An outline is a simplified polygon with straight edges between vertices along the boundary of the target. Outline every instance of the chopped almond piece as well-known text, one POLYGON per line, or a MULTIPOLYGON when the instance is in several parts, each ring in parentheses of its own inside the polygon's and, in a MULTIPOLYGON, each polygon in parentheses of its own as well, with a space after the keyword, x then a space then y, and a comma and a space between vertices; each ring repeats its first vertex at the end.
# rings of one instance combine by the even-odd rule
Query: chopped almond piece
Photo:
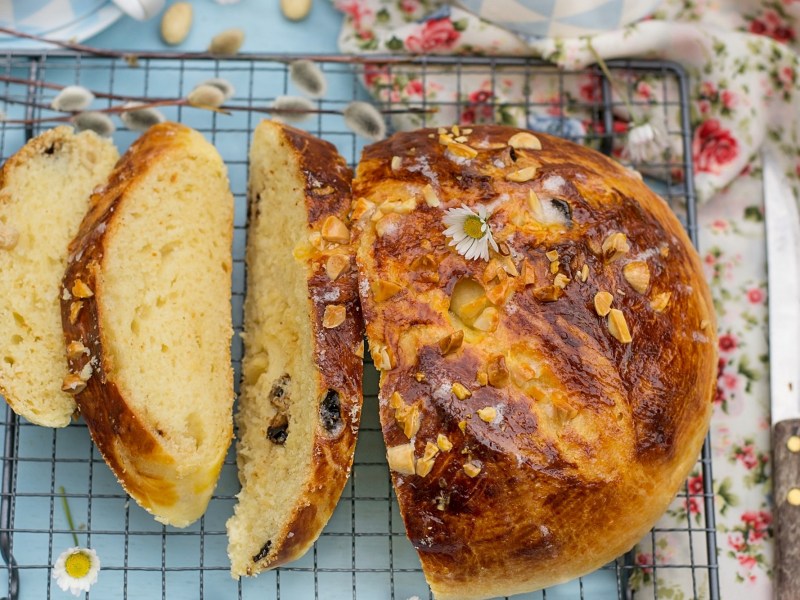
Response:
POLYGON ((85 354, 89 355, 89 351, 84 345, 81 341, 71 341, 67 346, 67 357, 74 360, 85 354))
POLYGON ((497 410, 493 407, 484 407, 477 411, 479 418, 485 422, 490 423, 494 421, 497 416, 497 410))
POLYGON ((403 200, 397 199, 386 201, 380 205, 381 210, 385 213, 410 214, 417 207, 417 200, 413 197, 409 197, 403 200))
POLYGON ((623 274, 627 282, 639 293, 645 293, 649 285, 650 279, 650 271, 646 262, 642 261, 634 261, 627 264, 623 267, 623 274))
POLYGON ((657 312, 662 312, 667 306, 671 297, 671 292, 662 292, 653 297, 650 303, 650 307, 657 312))
POLYGON ((416 404, 409 407, 402 420, 404 433, 408 439, 412 439, 415 436, 419 429, 421 424, 421 415, 418 407, 416 404))
POLYGON ((513 135, 508 141, 508 145, 516 149, 524 149, 541 150, 542 147, 539 138, 528 132, 520 132, 513 135))
POLYGON ((402 164, 402 158, 399 156, 393 156, 391 160, 391 170, 393 171, 397 171, 401 168, 402 164))
POLYGON ((386 370, 390 370, 394 368, 394 359, 391 351, 387 346, 379 345, 370 346, 370 353, 372 357, 375 368, 382 371, 386 370))
POLYGON ((458 382, 452 383, 452 391, 456 396, 460 400, 464 400, 471 397, 472 393, 462 384, 458 382))
POLYGON ((375 302, 382 302, 392 297, 402 289, 400 285, 386 280, 379 280, 371 283, 371 287, 375 302))
POLYGON ((560 263, 556 260, 555 260, 551 262, 550 263, 550 273, 552 274, 557 274, 560 268, 560 263))
POLYGON ((438 207, 441 203, 434 189, 430 184, 426 184, 423 188, 422 193, 425 201, 428 206, 433 207, 438 207))
POLYGON ((544 255, 551 261, 557 261, 559 257, 559 254, 557 250, 553 249, 554 250, 547 251, 544 255))
POLYGON ((612 262, 618 259, 627 253, 630 249, 626 235, 620 232, 613 232, 607 236, 603 242, 601 247, 604 258, 608 262, 612 262))
POLYGON ((623 313, 617 309, 611 309, 608 316, 609 322, 609 329, 612 335, 619 341, 626 344, 632 342, 632 337, 623 313))
POLYGON ((492 357, 489 361, 487 369, 488 377, 488 381, 491 386, 498 388, 506 386, 509 381, 509 372, 506 366, 505 355, 500 354, 492 357))
POLYGON ((534 289, 533 294, 536 299, 543 302, 553 302, 558 300, 563 294, 563 288, 553 285, 534 289))
POLYGON ((350 242, 350 232, 346 225, 337 217, 334 215, 329 215, 322 224, 321 233, 323 239, 329 242, 342 244, 346 244, 350 242))
POLYGON ((83 391, 87 385, 86 381, 76 374, 70 373, 64 379, 62 383, 61 390, 69 394, 75 395, 83 391))
POLYGON ((521 275, 520 275, 523 286, 527 287, 527 286, 535 284, 535 272, 533 268, 527 260, 522 262, 521 271, 521 275))
POLYGON ((533 166, 529 166, 507 174, 506 179, 513 182, 522 183, 529 181, 535 177, 537 171, 537 167, 533 166))
POLYGON ((572 280, 563 273, 558 273, 554 280, 554 286, 562 289, 566 287, 566 285, 572 280))
POLYGON ((458 424, 459 429, 463 432, 461 433, 465 433, 466 427, 466 422, 465 420, 461 420, 458 424))
POLYGON ((344 322, 346 318, 346 310, 344 305, 332 305, 327 305, 324 314, 322 323, 324 328, 331 329, 336 328, 344 322))
POLYGON ((349 268, 350 262, 350 257, 345 255, 335 254, 330 256, 326 262, 325 268, 327 276, 332 280, 336 280, 345 270, 349 268))
POLYGON ((464 334, 463 330, 458 330, 441 339, 439 343, 440 350, 443 356, 453 352, 460 348, 463 342, 464 334))
POLYGON ((467 145, 461 143, 453 142, 447 145, 447 150, 454 155, 460 158, 471 159, 475 158, 478 153, 475 149, 467 145))
POLYGON ((467 475, 472 478, 476 477, 481 471, 483 465, 478 461, 474 460, 464 464, 463 467, 464 470, 467 475))
POLYGON ((78 298, 88 298, 94 295, 92 290, 80 279, 76 279, 73 284, 72 289, 72 295, 78 298))
POLYGON ((363 198, 359 198, 354 202, 351 217, 355 221, 359 220, 371 210, 375 208, 375 204, 363 198))
POLYGON ((437 445, 439 449, 443 452, 448 452, 452 450, 453 446, 452 442, 450 442, 449 438, 443 434, 438 434, 437 439, 437 445))
POLYGON ((596 313, 601 317, 605 317, 610 312, 613 299, 612 294, 606 291, 600 291, 594 295, 594 305, 596 313))
POLYGON ((70 324, 75 324, 78 318, 80 312, 83 306, 83 301, 73 301, 70 305, 69 320, 70 324))
POLYGON ((411 475, 415 473, 414 447, 413 443, 409 443, 387 448, 387 461, 390 469, 399 473, 407 475, 411 475))
POLYGON ((392 408, 397 409, 405 405, 404 401, 401 394, 396 391, 390 396, 389 404, 392 408))
POLYGON ((417 382, 420 382, 425 381, 425 374, 421 372, 416 372, 415 374, 415 378, 417 382))
POLYGON ((488 381, 488 374, 485 372, 481 371, 477 373, 476 377, 476 381, 478 385, 483 386, 487 385, 488 381))
POLYGON ((540 219, 542 215, 543 211, 542 205, 540 200, 538 196, 533 190, 529 190, 529 197, 528 201, 529 207, 535 218, 540 219))
POLYGON ((421 477, 425 477, 429 474, 433 467, 435 461, 431 459, 422 458, 422 459, 417 460, 416 467, 416 474, 421 477))
POLYGON ((423 456, 423 460, 429 460, 434 458, 440 451, 438 445, 428 441, 426 444, 423 456))

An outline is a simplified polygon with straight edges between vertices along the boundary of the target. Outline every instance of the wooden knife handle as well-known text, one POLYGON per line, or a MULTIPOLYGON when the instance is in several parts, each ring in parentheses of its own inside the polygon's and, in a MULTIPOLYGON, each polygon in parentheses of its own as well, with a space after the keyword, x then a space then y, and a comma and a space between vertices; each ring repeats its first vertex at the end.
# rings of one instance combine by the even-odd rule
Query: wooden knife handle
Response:
POLYGON ((772 437, 775 514, 774 522, 775 530, 775 564, 774 595, 775 600, 797 600, 800 596, 800 419, 789 419, 775 424, 772 437))

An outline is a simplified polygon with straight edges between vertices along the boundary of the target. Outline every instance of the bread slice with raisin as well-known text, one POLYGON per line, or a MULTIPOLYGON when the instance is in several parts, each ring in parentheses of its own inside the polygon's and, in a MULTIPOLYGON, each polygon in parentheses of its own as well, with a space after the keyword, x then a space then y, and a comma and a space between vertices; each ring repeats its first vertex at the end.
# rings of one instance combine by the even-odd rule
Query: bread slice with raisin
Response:
POLYGON ((256 128, 250 152, 249 221, 246 261, 248 288, 245 302, 243 380, 239 401, 237 458, 241 488, 233 517, 227 523, 232 576, 251 575, 301 557, 315 541, 334 510, 351 469, 362 402, 363 325, 359 306, 355 265, 348 226, 351 172, 332 145, 278 122, 264 121, 256 128))
POLYGON ((490 598, 532 591, 588 573, 629 550, 660 517, 695 463, 709 425, 716 374, 716 335, 711 298, 698 255, 674 213, 633 172, 592 150, 558 138, 499 126, 402 132, 365 149, 353 183, 355 231, 359 232, 360 291, 372 356, 380 371, 380 417, 395 490, 406 530, 437 600, 490 598))
POLYGON ((106 185, 92 196, 92 206, 73 242, 63 283, 62 318, 70 370, 64 387, 73 390, 80 411, 95 443, 126 491, 160 522, 183 528, 200 517, 206 509, 232 437, 233 382, 230 353, 233 204, 225 165, 214 147, 196 131, 173 122, 152 126, 123 156, 106 185))
POLYGON ((0 309, 0 393, 17 414, 36 424, 53 427, 66 427, 75 411, 74 398, 60 388, 67 371, 60 317, 59 297, 62 277, 67 261, 67 248, 88 209, 92 190, 105 181, 118 158, 118 152, 112 143, 91 132, 74 133, 70 127, 61 126, 45 132, 30 141, 6 162, 0 172, 0 309))

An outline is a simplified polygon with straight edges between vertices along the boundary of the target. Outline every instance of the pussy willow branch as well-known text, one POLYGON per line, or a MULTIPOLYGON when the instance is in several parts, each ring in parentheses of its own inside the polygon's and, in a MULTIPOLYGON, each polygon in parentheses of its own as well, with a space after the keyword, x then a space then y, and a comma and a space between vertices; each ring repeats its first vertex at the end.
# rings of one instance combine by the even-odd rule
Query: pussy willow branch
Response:
MULTIPOLYGON (((0 75, 0 82, 10 83, 55 90, 61 90, 69 86, 39 80, 35 80, 4 75, 0 75)), ((114 100, 129 101, 154 102, 158 101, 171 100, 168 98, 133 96, 129 96, 95 91, 89 89, 95 97, 114 100)))
MULTIPOLYGON (((82 112, 94 112, 108 114, 117 114, 155 108, 173 106, 183 106, 216 112, 228 115, 233 111, 263 113, 277 116, 286 115, 313 115, 317 114, 334 115, 343 115, 343 111, 328 109, 318 109, 310 110, 228 105, 217 107, 191 105, 185 97, 178 99, 166 99, 130 106, 114 106, 88 111, 79 111, 33 119, 6 119, 2 122, 9 124, 32 124, 52 122, 69 122, 78 114, 82 112)), ((407 109, 397 109, 383 110, 381 114, 428 114, 436 111, 432 109, 422 109, 411 108, 407 109)), ((50 106, 36 105, 38 107, 53 110, 50 106)))
POLYGON ((244 53, 240 53, 235 56, 216 56, 206 52, 192 52, 184 53, 149 51, 119 51, 108 49, 102 49, 78 43, 57 40, 4 27, 0 27, 0 34, 5 34, 15 37, 33 40, 82 53, 102 57, 123 59, 134 65, 137 58, 161 58, 174 59, 206 57, 210 59, 256 59, 283 62, 304 58, 323 63, 363 64, 384 65, 409 62, 410 57, 404 56, 388 57, 384 56, 377 60, 368 56, 342 55, 317 56, 313 55, 286 57, 278 54, 272 55, 251 55, 244 53))

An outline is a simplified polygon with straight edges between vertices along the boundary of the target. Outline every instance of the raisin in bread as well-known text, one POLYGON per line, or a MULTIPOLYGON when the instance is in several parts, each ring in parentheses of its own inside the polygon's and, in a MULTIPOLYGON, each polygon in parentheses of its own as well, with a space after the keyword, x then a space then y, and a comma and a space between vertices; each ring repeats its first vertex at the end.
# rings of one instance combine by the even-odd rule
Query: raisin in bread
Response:
POLYGON ((557 138, 498 126, 401 133, 365 149, 353 186, 361 298, 372 355, 380 371, 380 415, 394 485, 409 538, 417 550, 427 579, 437 599, 465 599, 509 595, 546 587, 592 571, 630 549, 662 514, 696 461, 709 423, 716 370, 716 334, 712 303, 697 254, 673 212, 634 173, 594 151, 557 138), (497 249, 487 242, 488 258, 466 259, 444 233, 450 223, 480 239, 483 210, 497 249), (455 214, 446 211, 465 205, 475 214, 465 226, 455 214))
POLYGON ((232 437, 233 383, 230 352, 233 203, 224 163, 214 148, 197 132, 172 122, 153 126, 125 153, 105 186, 92 196, 92 206, 70 248, 69 264, 64 278, 61 307, 70 371, 64 387, 71 390, 95 443, 126 491, 160 522, 184 528, 203 514, 214 488, 232 437))
POLYGON ((68 424, 75 410, 74 398, 60 388, 67 371, 60 317, 59 295, 61 291, 61 281, 67 261, 67 248, 87 211, 92 190, 105 181, 119 156, 112 143, 91 132, 74 133, 70 127, 61 126, 45 132, 32 140, 7 161, 0 172, 0 331, 0 393, 16 413, 39 425, 61 427, 68 424))
POLYGON ((250 152, 249 221, 246 261, 248 286, 245 302, 243 378, 237 418, 238 432, 237 459, 242 490, 227 526, 232 576, 251 575, 300 557, 315 541, 334 510, 351 469, 362 402, 363 325, 359 306, 355 265, 348 227, 351 173, 332 145, 278 122, 264 121, 256 128, 250 152))

